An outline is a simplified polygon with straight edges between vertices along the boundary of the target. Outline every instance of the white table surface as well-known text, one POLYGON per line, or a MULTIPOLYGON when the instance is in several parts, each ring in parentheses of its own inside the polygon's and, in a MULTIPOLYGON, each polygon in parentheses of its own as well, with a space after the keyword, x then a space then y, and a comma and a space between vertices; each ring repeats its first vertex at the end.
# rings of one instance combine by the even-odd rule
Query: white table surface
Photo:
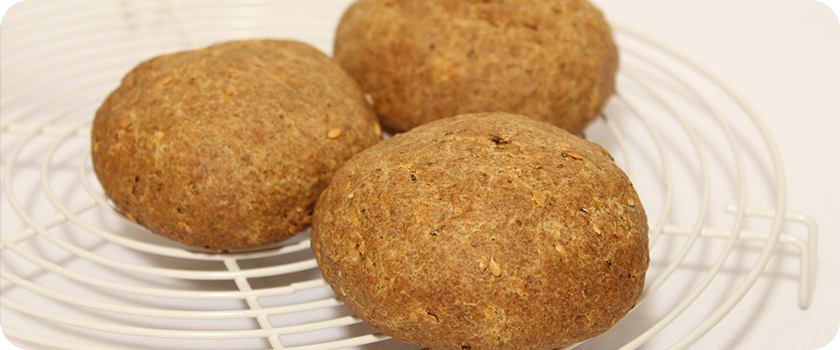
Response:
MULTIPOLYGON (((787 210, 811 215, 819 223, 820 235, 817 286, 812 308, 801 310, 797 303, 798 284, 796 280, 774 274, 774 261, 744 301, 707 336, 701 339, 693 348, 700 349, 815 349, 825 346, 835 337, 840 326, 840 182, 840 46, 840 27, 837 16, 825 5, 812 0, 633 0, 596 0, 596 4, 601 7, 612 23, 648 35, 684 54, 722 78, 741 95, 766 123, 781 152, 787 179, 787 210)), ((5 235, 9 224, 5 217, 1 225, 5 235)), ((688 312, 703 313, 702 308, 692 308, 688 312)), ((14 347, 0 343, 2 349, 14 347)))

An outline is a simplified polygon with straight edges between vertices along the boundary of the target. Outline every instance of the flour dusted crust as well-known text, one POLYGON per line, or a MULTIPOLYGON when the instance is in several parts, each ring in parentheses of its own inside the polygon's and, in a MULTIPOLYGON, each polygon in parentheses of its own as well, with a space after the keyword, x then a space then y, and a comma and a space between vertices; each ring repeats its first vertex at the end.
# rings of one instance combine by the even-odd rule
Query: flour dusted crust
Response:
POLYGON ((603 148, 553 126, 521 116, 495 113, 463 115, 433 122, 386 140, 348 161, 321 196, 314 213, 311 242, 323 275, 340 299, 371 326, 395 338, 435 349, 552 349, 588 339, 607 330, 633 308, 642 290, 648 263, 648 228, 644 209, 630 181, 603 148))
POLYGON ((315 200, 344 160, 381 140, 381 132, 372 109, 355 81, 325 55, 308 45, 291 41, 255 40, 227 42, 203 49, 157 57, 141 64, 129 73, 96 113, 92 131, 92 156, 94 169, 107 195, 126 216, 156 233, 189 245, 215 250, 248 249, 274 244, 298 232, 310 219, 315 200))
POLYGON ((595 118, 614 91, 618 57, 609 27, 599 10, 585 0, 425 0, 359 0, 346 11, 337 30, 334 51, 335 58, 373 98, 381 122, 386 129, 402 132, 427 122, 464 113, 485 112, 508 112, 530 116, 551 123, 578 135, 595 118))

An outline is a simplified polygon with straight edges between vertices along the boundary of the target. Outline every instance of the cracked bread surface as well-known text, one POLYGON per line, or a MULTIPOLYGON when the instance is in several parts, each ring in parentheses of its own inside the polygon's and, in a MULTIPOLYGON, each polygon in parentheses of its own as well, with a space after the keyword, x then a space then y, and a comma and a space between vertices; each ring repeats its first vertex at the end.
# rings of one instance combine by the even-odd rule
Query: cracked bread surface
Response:
POLYGON ((341 164, 355 154, 381 140, 381 132, 372 109, 355 81, 325 55, 309 45, 292 41, 266 40, 248 40, 222 43, 202 49, 157 57, 140 64, 125 76, 120 86, 111 93, 97 112, 92 126, 92 158, 95 172, 107 195, 123 214, 155 233, 182 243, 215 251, 250 249, 272 245, 293 235, 309 222, 315 201, 341 164))
POLYGON ((369 325, 399 340, 437 349, 552 349, 576 343, 605 332, 633 308, 642 291, 649 262, 647 221, 644 209, 629 179, 603 148, 556 127, 521 116, 501 113, 466 114, 433 122, 386 140, 354 157, 340 169, 315 206, 310 242, 324 277, 339 298, 369 325))
POLYGON ((466 113, 489 112, 507 112, 530 116, 556 125, 580 135, 589 123, 595 119, 614 91, 618 57, 611 31, 601 12, 586 0, 508 0, 504 1, 396 0, 359 0, 346 11, 337 29, 334 51, 335 60, 359 81, 364 91, 372 96, 383 128, 395 132, 403 132, 430 121, 466 113))

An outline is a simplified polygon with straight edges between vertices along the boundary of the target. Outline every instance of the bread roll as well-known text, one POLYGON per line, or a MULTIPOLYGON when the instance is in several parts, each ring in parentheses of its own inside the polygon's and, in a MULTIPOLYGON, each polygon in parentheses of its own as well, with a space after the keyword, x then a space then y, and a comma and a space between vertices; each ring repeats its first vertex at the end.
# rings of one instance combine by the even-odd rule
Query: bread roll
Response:
POLYGON ((92 130, 92 157, 95 172, 107 195, 122 213, 153 232, 186 244, 216 251, 258 248, 274 244, 293 235, 309 222, 316 199, 345 160, 381 140, 381 132, 372 109, 355 81, 325 55, 306 44, 289 41, 261 40, 227 42, 203 49, 157 57, 141 64, 131 71, 97 111, 92 130))
POLYGON ((310 241, 323 275, 340 300, 371 326, 395 338, 435 349, 552 349, 579 342, 605 332, 633 308, 642 290, 648 263, 648 228, 644 209, 630 181, 603 148, 556 127, 521 116, 499 113, 463 115, 433 122, 394 137, 355 156, 340 169, 316 205, 310 241))
POLYGON ((334 48, 335 59, 351 74, 372 97, 382 125, 393 132, 403 132, 430 121, 465 113, 486 112, 508 112, 530 116, 553 124, 579 135, 599 113, 614 91, 618 57, 610 28, 599 10, 585 0, 507 0, 503 1, 399 0, 360 0, 351 6, 344 15, 338 28, 334 48))

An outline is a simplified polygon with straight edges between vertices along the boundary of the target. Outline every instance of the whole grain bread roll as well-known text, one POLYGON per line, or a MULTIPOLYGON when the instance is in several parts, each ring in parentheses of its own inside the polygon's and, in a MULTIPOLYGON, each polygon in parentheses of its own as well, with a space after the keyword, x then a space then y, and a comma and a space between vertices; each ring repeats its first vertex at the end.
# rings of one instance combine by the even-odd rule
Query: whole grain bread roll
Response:
POLYGON ((121 84, 97 111, 92 130, 92 155, 94 170, 107 195, 125 215, 153 232, 189 245, 214 250, 250 249, 274 244, 296 233, 308 222, 316 199, 345 160, 381 140, 381 132, 372 109, 355 81, 325 55, 309 45, 291 41, 260 40, 228 42, 197 50, 158 57, 142 63, 125 76, 121 84))
POLYGON ((316 204, 310 241, 323 275, 341 301, 371 326, 395 338, 435 349, 554 349, 602 334, 633 308, 643 289, 648 262, 648 229, 644 209, 630 181, 602 147, 553 126, 521 116, 493 113, 463 115, 433 122, 394 137, 355 156, 339 170, 316 204))
POLYGON ((346 11, 338 28, 334 46, 334 57, 360 84, 365 92, 372 96, 383 127, 391 131, 402 132, 430 121, 465 113, 486 112, 508 112, 530 116, 556 125, 578 135, 599 113, 614 91, 618 57, 610 28, 599 10, 585 0, 508 0, 504 1, 398 0, 359 0, 346 11))

